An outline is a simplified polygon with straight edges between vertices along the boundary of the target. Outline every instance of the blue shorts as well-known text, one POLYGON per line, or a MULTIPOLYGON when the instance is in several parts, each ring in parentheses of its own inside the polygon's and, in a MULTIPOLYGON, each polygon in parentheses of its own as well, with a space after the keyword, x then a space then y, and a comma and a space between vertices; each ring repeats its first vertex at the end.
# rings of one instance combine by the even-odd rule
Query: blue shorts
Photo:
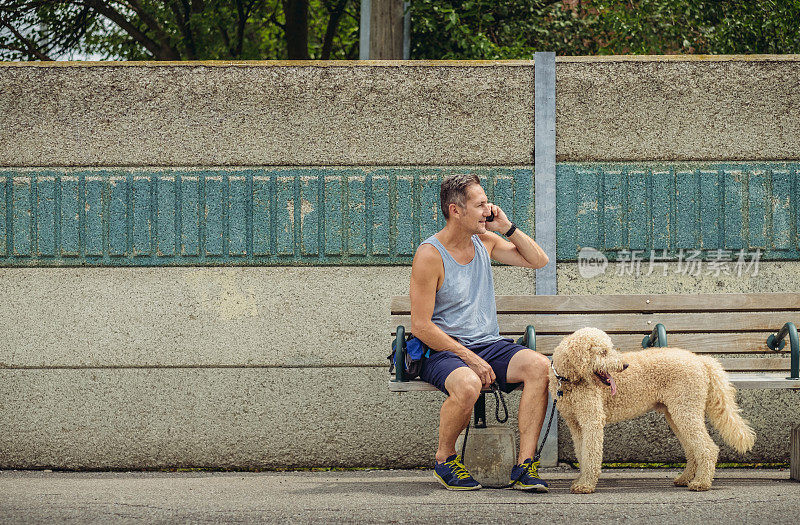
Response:
MULTIPOLYGON (((466 347, 474 352, 491 366, 495 373, 497 382, 503 392, 509 393, 518 387, 521 383, 506 383, 508 365, 512 357, 519 351, 527 348, 509 339, 502 339, 491 343, 475 345, 470 345, 466 347)), ((467 366, 463 360, 450 351, 431 351, 430 357, 423 362, 419 378, 431 384, 449 396, 445 386, 445 380, 457 368, 467 366)))

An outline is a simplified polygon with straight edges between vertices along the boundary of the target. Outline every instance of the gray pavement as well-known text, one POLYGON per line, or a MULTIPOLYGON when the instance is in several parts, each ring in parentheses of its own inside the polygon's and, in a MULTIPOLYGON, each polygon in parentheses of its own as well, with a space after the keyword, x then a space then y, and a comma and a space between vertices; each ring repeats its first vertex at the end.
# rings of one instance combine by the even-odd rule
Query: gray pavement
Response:
POLYGON ((450 523, 549 523, 646 522, 650 524, 673 523, 797 523, 800 510, 800 483, 790 480, 788 470, 719 469, 712 491, 696 493, 671 485, 677 470, 605 470, 595 495, 570 495, 568 486, 576 471, 561 469, 542 469, 542 476, 552 482, 550 494, 530 494, 517 491, 485 489, 475 492, 453 492, 444 490, 427 471, 385 471, 277 472, 84 472, 0 471, 0 523, 81 522, 150 523, 183 522, 194 523, 309 522, 450 523))

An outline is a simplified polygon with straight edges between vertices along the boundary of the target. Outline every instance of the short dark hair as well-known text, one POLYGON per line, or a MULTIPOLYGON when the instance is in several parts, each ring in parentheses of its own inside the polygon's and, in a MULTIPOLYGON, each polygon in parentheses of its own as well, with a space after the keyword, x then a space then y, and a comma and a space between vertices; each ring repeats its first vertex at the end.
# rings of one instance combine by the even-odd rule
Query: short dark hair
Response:
POLYGON ((468 187, 474 184, 480 184, 480 180, 477 175, 470 173, 464 174, 456 174, 448 176, 442 181, 440 189, 440 202, 443 215, 445 219, 449 219, 449 205, 453 203, 459 206, 464 207, 466 203, 467 191, 468 187))

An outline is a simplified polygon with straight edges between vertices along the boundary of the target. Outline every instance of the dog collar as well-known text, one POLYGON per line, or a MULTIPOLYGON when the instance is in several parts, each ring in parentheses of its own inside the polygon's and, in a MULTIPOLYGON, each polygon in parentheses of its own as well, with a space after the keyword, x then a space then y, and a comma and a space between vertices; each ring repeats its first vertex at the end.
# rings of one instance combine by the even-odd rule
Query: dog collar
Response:
POLYGON ((559 375, 554 367, 553 363, 551 361, 551 368, 556 377, 559 381, 567 382, 571 381, 569 379, 563 376, 559 375))
POLYGON ((563 395, 562 382, 570 382, 570 380, 563 376, 559 375, 554 367, 552 360, 551 363, 551 368, 554 374, 558 381, 557 386, 557 396, 560 397, 563 395))

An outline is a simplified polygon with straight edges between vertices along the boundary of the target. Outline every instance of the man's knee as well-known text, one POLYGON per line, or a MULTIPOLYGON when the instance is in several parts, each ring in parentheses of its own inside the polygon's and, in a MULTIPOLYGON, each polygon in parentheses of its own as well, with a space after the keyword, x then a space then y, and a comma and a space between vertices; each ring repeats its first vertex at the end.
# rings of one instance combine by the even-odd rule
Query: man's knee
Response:
POLYGON ((448 392, 452 397, 465 407, 472 407, 479 397, 482 386, 481 380, 476 373, 467 367, 460 367, 452 372, 446 381, 445 385, 448 392))
POLYGON ((547 382, 549 373, 550 363, 549 359, 543 355, 530 349, 520 350, 515 357, 519 356, 519 364, 518 373, 524 381, 542 381, 547 382))

